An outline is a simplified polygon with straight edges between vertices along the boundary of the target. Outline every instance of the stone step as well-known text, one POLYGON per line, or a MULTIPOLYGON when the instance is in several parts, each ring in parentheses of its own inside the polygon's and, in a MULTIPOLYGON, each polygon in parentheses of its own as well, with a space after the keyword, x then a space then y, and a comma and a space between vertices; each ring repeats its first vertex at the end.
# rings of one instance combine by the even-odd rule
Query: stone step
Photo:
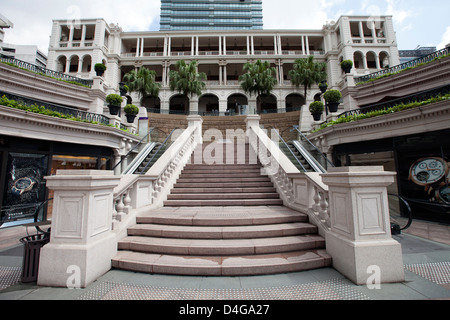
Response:
POLYGON ((172 194, 168 195, 168 200, 229 200, 234 199, 238 200, 247 199, 279 199, 278 193, 227 193, 198 193, 172 194))
POLYGON ((196 226, 174 225, 150 224, 138 224, 128 228, 128 236, 144 236, 168 238, 193 239, 239 239, 258 238, 277 237, 299 235, 313 233, 317 233, 317 227, 308 223, 302 222, 297 222, 293 223, 270 224, 262 225, 228 226, 196 226))
POLYGON ((140 236, 129 236, 118 242, 118 250, 124 250, 151 253, 178 255, 211 256, 225 256, 269 254, 322 248, 326 245, 323 238, 317 235, 300 235, 298 236, 290 236, 267 238, 229 239, 187 239, 167 238, 140 236))
MULTIPOLYGON (((231 172, 208 172, 188 173, 183 171, 179 178, 181 179, 198 178, 249 178, 258 177, 262 176, 260 171, 254 172, 244 172, 246 171, 241 172, 237 171, 231 172)), ((268 176, 264 176, 262 177, 266 177, 268 176)))
POLYGON ((275 193, 276 189, 270 186, 268 187, 229 187, 225 186, 219 187, 190 187, 193 185, 188 185, 188 187, 178 187, 176 186, 172 189, 171 194, 202 194, 207 193, 211 194, 216 193, 275 193))
POLYGON ((279 199, 230 199, 226 200, 225 198, 221 200, 168 200, 164 201, 164 206, 171 207, 186 207, 219 206, 253 206, 276 205, 283 205, 283 200, 279 199))
POLYGON ((309 221, 307 215, 281 206, 259 206, 257 207, 233 207, 229 208, 223 207, 205 207, 173 208, 165 207, 153 210, 146 214, 136 217, 137 224, 152 224, 173 225, 196 226, 245 226, 288 223, 305 222, 309 221))
POLYGON ((139 272, 177 275, 204 276, 243 276, 269 274, 296 272, 326 267, 331 265, 331 257, 323 250, 309 250, 284 253, 246 256, 216 256, 212 257, 204 256, 179 256, 155 254, 149 254, 137 252, 125 251, 119 251, 117 255, 112 261, 112 267, 139 272))
POLYGON ((202 171, 211 170, 215 171, 220 170, 232 170, 237 169, 244 170, 255 169, 260 170, 262 165, 258 164, 205 164, 187 164, 184 169, 185 170, 198 170, 202 171))
POLYGON ((233 183, 240 182, 244 183, 251 182, 267 182, 271 180, 268 176, 246 177, 245 178, 239 177, 227 177, 205 178, 184 178, 180 177, 177 181, 177 183, 209 183, 207 182, 216 183, 233 183))
POLYGON ((191 182, 177 182, 174 186, 174 188, 231 188, 244 188, 273 187, 273 183, 268 178, 267 181, 253 182, 198 182, 194 184, 191 182))

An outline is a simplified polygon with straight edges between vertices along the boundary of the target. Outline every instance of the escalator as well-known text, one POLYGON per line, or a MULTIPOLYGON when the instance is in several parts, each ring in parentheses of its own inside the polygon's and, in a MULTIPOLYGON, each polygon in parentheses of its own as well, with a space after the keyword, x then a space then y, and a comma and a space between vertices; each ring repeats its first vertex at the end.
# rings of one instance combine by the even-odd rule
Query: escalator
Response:
POLYGON ((129 174, 145 174, 158 160, 170 146, 173 140, 172 137, 177 128, 172 130, 168 135, 162 131, 156 128, 151 128, 149 131, 133 149, 129 151, 127 155, 112 169, 121 168, 124 161, 129 163, 126 167, 120 174, 126 175, 129 174))
POLYGON ((325 173, 330 166, 334 167, 333 163, 327 159, 325 155, 300 132, 297 127, 289 128, 289 132, 284 131, 281 135, 275 128, 271 128, 272 136, 274 132, 277 136, 272 138, 278 139, 280 149, 297 168, 301 172, 314 172, 325 173))

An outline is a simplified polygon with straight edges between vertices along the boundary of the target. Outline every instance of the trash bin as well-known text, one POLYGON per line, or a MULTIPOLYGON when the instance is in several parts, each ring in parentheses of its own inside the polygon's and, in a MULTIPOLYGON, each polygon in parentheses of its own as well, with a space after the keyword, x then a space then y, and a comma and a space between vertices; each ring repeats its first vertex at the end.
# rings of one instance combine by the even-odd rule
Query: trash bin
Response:
POLYGON ((39 261, 41 248, 50 241, 50 235, 39 233, 35 235, 31 235, 21 238, 20 242, 24 244, 24 250, 22 271, 21 282, 23 283, 36 282, 38 277, 39 261))

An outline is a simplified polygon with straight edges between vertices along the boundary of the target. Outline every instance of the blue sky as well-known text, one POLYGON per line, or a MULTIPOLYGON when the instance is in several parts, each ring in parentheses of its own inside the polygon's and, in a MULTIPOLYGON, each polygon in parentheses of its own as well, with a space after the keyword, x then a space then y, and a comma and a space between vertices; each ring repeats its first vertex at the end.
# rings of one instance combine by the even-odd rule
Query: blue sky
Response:
MULTIPOLYGON (((340 15, 393 15, 394 27, 397 34, 398 46, 400 50, 413 49, 418 46, 434 46, 441 48, 450 42, 450 2, 445 0, 315 0, 263 0, 264 29, 319 29, 328 21, 337 20, 340 15)), ((20 44, 37 44, 42 51, 47 52, 52 23, 52 19, 103 18, 109 23, 118 23, 124 31, 134 31, 159 30, 160 0, 76 0, 0 0, 0 13, 14 23, 14 28, 6 31, 5 42, 20 44)))

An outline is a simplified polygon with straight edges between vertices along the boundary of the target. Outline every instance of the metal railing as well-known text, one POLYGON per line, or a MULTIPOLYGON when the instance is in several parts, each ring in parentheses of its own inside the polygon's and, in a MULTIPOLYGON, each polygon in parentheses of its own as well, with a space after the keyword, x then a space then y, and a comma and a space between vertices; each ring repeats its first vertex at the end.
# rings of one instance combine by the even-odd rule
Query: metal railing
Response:
POLYGON ((16 66, 22 69, 49 77, 69 82, 73 82, 79 84, 89 87, 91 87, 94 81, 79 78, 68 75, 67 74, 55 71, 35 65, 21 60, 9 57, 3 56, 5 55, 0 55, 0 61, 16 66))
POLYGON ((356 84, 365 82, 379 77, 384 75, 393 74, 404 70, 410 68, 416 67, 421 64, 431 62, 436 59, 444 56, 450 54, 450 47, 442 49, 420 58, 412 60, 402 64, 373 73, 363 76, 354 79, 356 84))
POLYGON ((74 108, 59 105, 36 99, 12 94, 6 92, 0 91, 0 96, 4 96, 9 99, 30 107, 35 105, 39 106, 43 106, 45 109, 59 113, 66 116, 70 116, 84 121, 96 122, 101 123, 107 125, 109 124, 109 118, 101 114, 93 113, 76 109, 74 108))
POLYGON ((181 130, 178 128, 174 128, 169 134, 166 138, 158 147, 158 148, 154 154, 142 170, 138 168, 135 173, 136 174, 142 174, 146 173, 153 163, 156 157, 160 157, 171 144, 174 141, 170 141, 174 132, 177 130, 181 130))
POLYGON ((417 93, 400 98, 385 102, 376 104, 345 112, 339 115, 338 118, 363 114, 374 111, 386 110, 397 105, 406 104, 425 101, 432 98, 445 95, 450 93, 450 85, 446 85, 441 87, 428 90, 417 93))
POLYGON ((316 147, 304 134, 300 131, 298 126, 293 126, 291 130, 295 130, 300 136, 299 137, 301 142, 303 142, 302 144, 305 149, 318 161, 320 165, 326 169, 328 166, 335 167, 335 166, 332 161, 329 160, 327 156, 316 147), (308 147, 305 146, 306 143, 308 147))
POLYGON ((284 152, 288 158, 291 156, 295 159, 295 163, 292 159, 291 161, 296 167, 300 169, 304 172, 306 172, 308 171, 295 154, 289 146, 282 137, 278 131, 278 130, 272 127, 267 128, 272 130, 271 131, 271 132, 275 132, 280 140, 281 142, 279 143, 280 149, 283 152, 282 148, 283 149, 288 150, 289 154, 286 154, 286 152, 284 152))

